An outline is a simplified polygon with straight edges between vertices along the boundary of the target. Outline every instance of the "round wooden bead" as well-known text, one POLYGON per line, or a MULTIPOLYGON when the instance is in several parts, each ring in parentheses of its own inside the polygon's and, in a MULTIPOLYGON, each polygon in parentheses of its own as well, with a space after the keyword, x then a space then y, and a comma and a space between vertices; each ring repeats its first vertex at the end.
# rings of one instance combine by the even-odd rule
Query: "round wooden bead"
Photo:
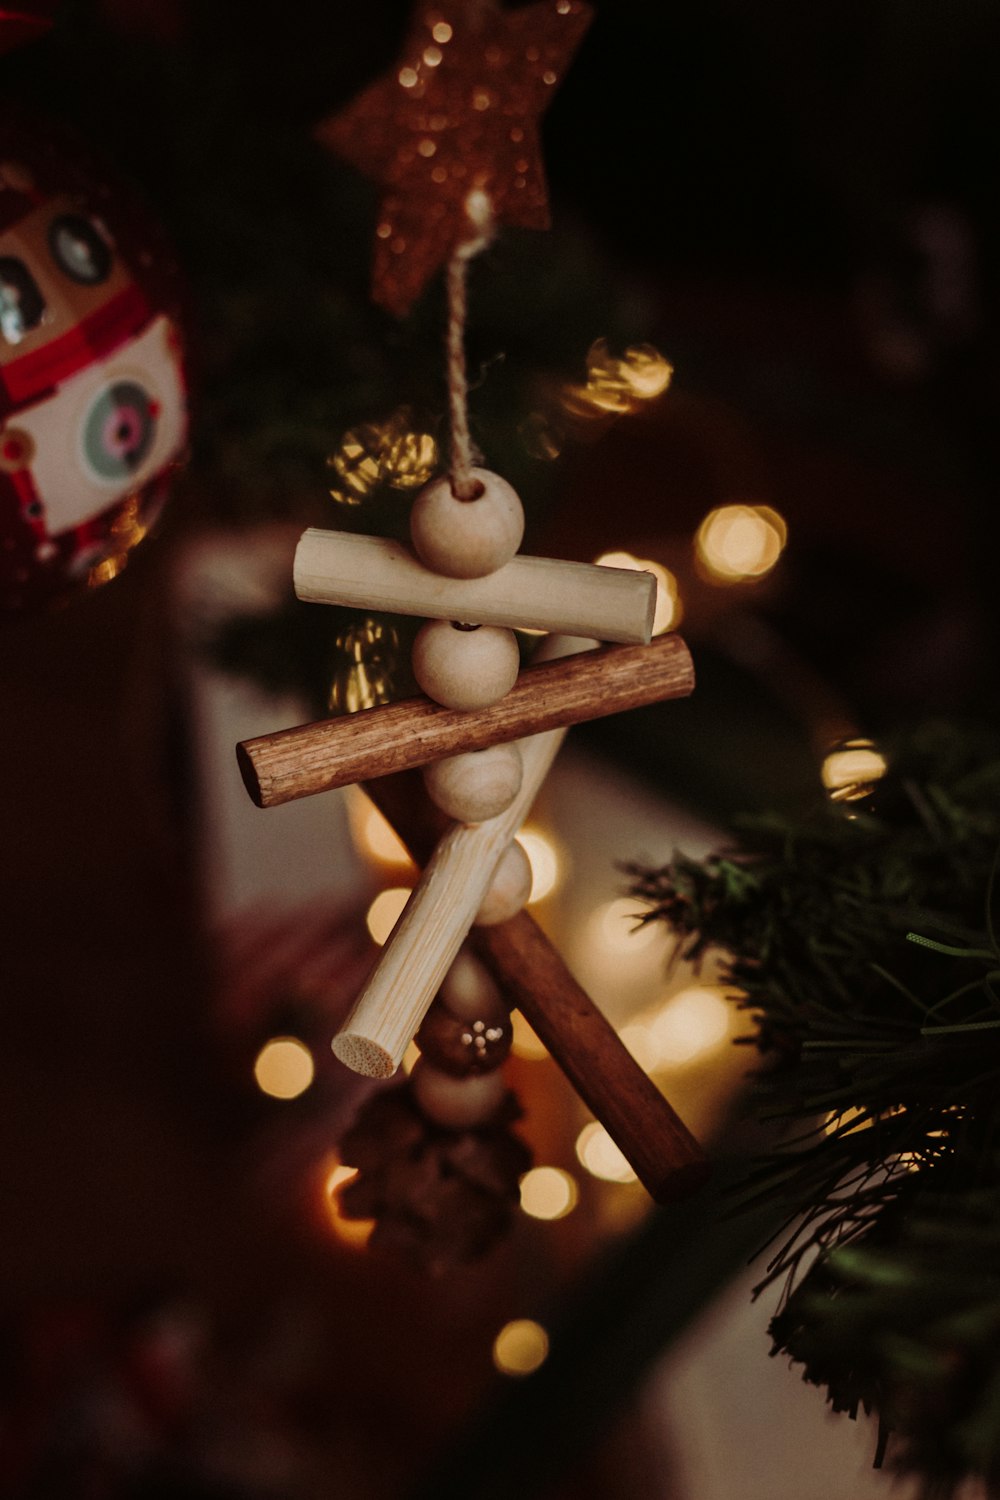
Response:
POLYGON ((475 500, 463 501, 453 494, 449 477, 443 476, 423 488, 415 499, 411 513, 411 538, 414 550, 429 569, 449 577, 472 578, 488 575, 509 562, 519 549, 524 529, 524 514, 520 499, 510 485, 498 475, 475 467, 472 474, 482 486, 482 493, 475 500))
POLYGON ((447 973, 436 998, 454 1017, 467 1022, 481 1020, 494 1025, 507 1020, 509 1012, 501 996, 500 990, 492 976, 467 947, 462 947, 447 973))
POLYGON ((476 916, 474 925, 481 926, 497 925, 508 920, 520 911, 530 896, 532 881, 532 871, 527 855, 519 843, 512 841, 499 860, 491 883, 476 916))
POLYGON ((461 1077, 493 1071, 503 1063, 510 1050, 512 1038, 512 1028, 509 1015, 491 1018, 481 1016, 469 1022, 456 1017, 440 1002, 434 1002, 428 1011, 415 1037, 419 1050, 430 1064, 454 1076, 461 1077))
POLYGON ((520 752, 515 742, 490 747, 481 751, 465 752, 423 767, 424 782, 431 800, 448 816, 464 823, 477 823, 499 815, 508 807, 520 790, 522 775, 522 765, 520 752))
POLYGON ((451 1129, 473 1128, 485 1123, 495 1115, 505 1097, 506 1089, 502 1074, 497 1071, 457 1079, 420 1058, 414 1067, 411 1077, 414 1098, 422 1112, 432 1121, 451 1129))
POLYGON ((446 707, 457 709, 480 709, 497 702, 513 687, 518 675, 520 658, 516 637, 511 630, 495 626, 464 627, 445 620, 429 620, 418 632, 413 646, 412 665, 417 682, 426 695, 446 707))

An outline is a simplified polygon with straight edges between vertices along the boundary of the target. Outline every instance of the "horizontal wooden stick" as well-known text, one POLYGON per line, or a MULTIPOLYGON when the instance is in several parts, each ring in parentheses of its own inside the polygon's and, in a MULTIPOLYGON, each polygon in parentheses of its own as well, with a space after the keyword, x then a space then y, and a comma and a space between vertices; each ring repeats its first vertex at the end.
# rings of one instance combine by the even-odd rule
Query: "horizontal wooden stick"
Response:
POLYGON ((656 598, 656 579, 649 573, 519 555, 489 576, 460 580, 431 572, 402 544, 386 539, 309 528, 300 539, 294 561, 294 588, 300 600, 481 624, 533 629, 639 645, 650 642, 656 598))
POLYGON ((446 709, 423 696, 261 736, 237 745, 237 758, 247 791, 258 807, 270 807, 333 788, 410 769, 436 760, 690 693, 695 682, 691 657, 681 637, 666 634, 648 646, 603 648, 524 669, 509 694, 482 711, 446 709))
MULTIPOLYGON (((696 1190, 709 1171, 702 1149, 666 1099, 638 1065, 609 1023, 571 974, 557 951, 526 910, 500 926, 473 930, 472 943, 511 1002, 520 1009, 592 1113, 618 1145, 648 1192, 658 1203, 672 1201, 696 1190)), ((396 830, 418 863, 426 862, 434 848, 441 816, 427 799, 415 772, 380 780, 364 788, 396 830)))
POLYGON ((476 825, 452 824, 437 845, 341 1031, 332 1040, 334 1054, 352 1070, 373 1077, 389 1077, 395 1071, 467 935, 490 884, 500 858, 526 818, 564 737, 564 729, 522 740, 522 786, 515 800, 500 815, 476 825))

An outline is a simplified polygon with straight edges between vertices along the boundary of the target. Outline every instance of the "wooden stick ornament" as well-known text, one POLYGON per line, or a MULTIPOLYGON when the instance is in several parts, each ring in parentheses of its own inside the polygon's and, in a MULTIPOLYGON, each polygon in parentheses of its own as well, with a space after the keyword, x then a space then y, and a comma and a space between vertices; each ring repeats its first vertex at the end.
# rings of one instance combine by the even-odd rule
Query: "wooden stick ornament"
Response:
POLYGON ((647 647, 612 647, 592 650, 523 669, 514 687, 491 707, 473 710, 449 709, 424 696, 264 735, 238 745, 237 754, 245 786, 258 807, 275 806, 323 791, 411 769, 447 757, 467 754, 543 732, 689 694, 693 687, 693 668, 688 650, 679 635, 663 635, 647 647))
MULTIPOLYGON (((545 0, 511 11, 440 1, 418 6, 400 64, 322 131, 329 143, 382 182, 386 190, 376 241, 375 298, 404 313, 434 269, 445 263, 448 312, 445 351, 451 437, 449 473, 425 486, 413 503, 409 549, 385 539, 307 530, 296 553, 294 583, 299 599, 425 616, 414 650, 413 672, 427 697, 252 740, 239 747, 241 769, 254 801, 266 807, 336 786, 424 766, 426 790, 439 812, 456 818, 426 855, 424 871, 332 1048, 351 1069, 381 1078, 394 1072, 475 923, 484 955, 656 1197, 689 1189, 704 1170, 698 1146, 575 982, 522 907, 530 892, 530 870, 515 838, 572 722, 689 692, 694 682, 686 646, 675 636, 650 644, 656 585, 651 575, 517 555, 525 526, 521 501, 505 479, 479 466, 469 430, 464 344, 468 265, 490 242, 498 219, 542 227, 548 222, 536 122, 591 17, 584 0, 545 0), (518 656, 512 626, 553 631, 541 654, 586 653, 517 673, 518 656), (585 650, 596 642, 619 642, 611 649, 585 650)), ((443 1125, 486 1126, 503 1091, 477 1073, 464 1088, 424 1056, 413 1089, 422 1112, 443 1125)))
POLYGON ((519 555, 489 574, 470 578, 437 574, 400 543, 387 539, 310 528, 303 534, 295 553, 293 581, 296 594, 301 601, 338 605, 493 626, 522 628, 628 644, 645 644, 650 641, 656 600, 656 580, 650 573, 519 555))

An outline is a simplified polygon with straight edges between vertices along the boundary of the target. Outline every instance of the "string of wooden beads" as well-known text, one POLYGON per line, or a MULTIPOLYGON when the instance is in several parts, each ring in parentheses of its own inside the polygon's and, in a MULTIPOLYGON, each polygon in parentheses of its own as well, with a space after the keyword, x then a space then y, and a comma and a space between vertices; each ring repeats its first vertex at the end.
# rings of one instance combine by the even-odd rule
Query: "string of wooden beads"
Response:
MULTIPOLYGON (((436 1123, 455 1129, 475 1128, 497 1114, 506 1092, 498 1070, 510 1046, 510 1019, 488 975, 464 949, 450 969, 416 1036, 421 1055, 412 1075, 413 1096, 420 1110, 436 1123)), ((484 578, 512 561, 525 532, 523 507, 514 489, 496 473, 473 467, 470 499, 457 496, 451 475, 427 484, 414 501, 410 526, 412 547, 425 565, 444 578, 484 578)), ((423 625, 414 642, 412 662, 415 679, 425 694, 448 709, 485 709, 500 701, 517 682, 521 657, 514 632, 507 628, 434 619, 423 625)), ((500 814, 512 804, 522 784, 522 759, 517 745, 508 743, 430 763, 423 775, 430 799, 457 823, 474 824, 500 814)), ((532 874, 524 849, 515 840, 502 853, 474 921, 483 927, 504 922, 521 910, 530 895, 532 874)))
POLYGON ((473 1127, 492 1117, 502 1105, 506 1091, 499 1070, 510 1050, 512 1035, 510 1016, 490 975, 467 949, 461 950, 415 1037, 422 1055, 411 1075, 415 1101, 422 1112, 437 1123, 455 1130, 473 1127))

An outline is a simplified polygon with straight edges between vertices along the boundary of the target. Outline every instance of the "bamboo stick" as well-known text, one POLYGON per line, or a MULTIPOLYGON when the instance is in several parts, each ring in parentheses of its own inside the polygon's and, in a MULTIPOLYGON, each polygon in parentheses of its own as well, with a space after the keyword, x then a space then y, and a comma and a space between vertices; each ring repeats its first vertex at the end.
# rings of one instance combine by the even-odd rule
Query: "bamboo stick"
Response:
MULTIPOLYGON (((599 1010, 571 974, 557 951, 526 910, 501 926, 473 930, 472 943, 510 1000, 520 1009, 587 1106, 623 1152, 645 1188, 658 1203, 669 1202, 693 1192, 707 1176, 708 1167, 700 1147, 667 1100, 644 1073, 599 1010)), ((416 773, 385 778, 364 789, 396 830, 418 863, 426 862, 434 848, 442 817, 424 795, 416 773)))
POLYGON ((520 556, 486 577, 458 579, 435 574, 399 543, 386 539, 310 528, 305 531, 296 550, 293 572, 295 591, 300 600, 481 624, 528 628, 630 644, 650 642, 656 596, 656 581, 652 574, 572 562, 520 556))
POLYGON ((677 635, 664 635, 648 646, 625 646, 594 650, 524 669, 512 690, 496 703, 483 710, 451 710, 422 697, 256 737, 237 746, 237 758, 246 788, 258 807, 270 807, 336 787, 395 773, 450 756, 691 693, 695 681, 687 645, 677 635))

